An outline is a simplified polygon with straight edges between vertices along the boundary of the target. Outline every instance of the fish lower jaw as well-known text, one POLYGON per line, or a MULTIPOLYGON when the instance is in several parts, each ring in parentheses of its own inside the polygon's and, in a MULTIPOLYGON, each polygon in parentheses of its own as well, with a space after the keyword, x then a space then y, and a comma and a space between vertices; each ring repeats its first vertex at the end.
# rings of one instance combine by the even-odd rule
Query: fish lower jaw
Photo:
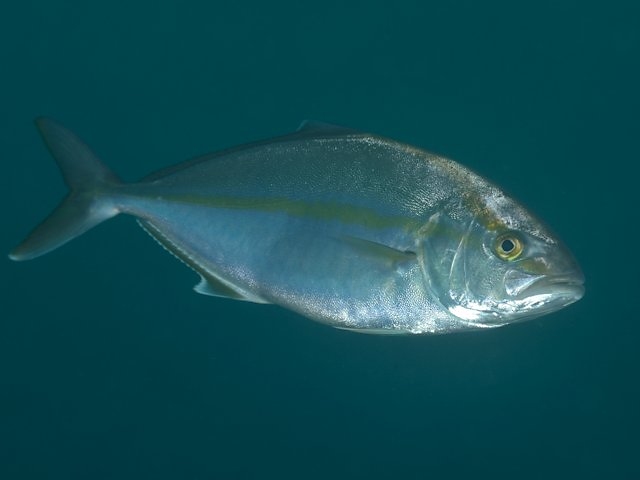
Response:
POLYGON ((480 328, 489 328, 501 325, 491 321, 499 318, 498 314, 482 305, 471 304, 467 306, 460 304, 448 306, 449 312, 456 317, 466 322, 476 325, 480 328))

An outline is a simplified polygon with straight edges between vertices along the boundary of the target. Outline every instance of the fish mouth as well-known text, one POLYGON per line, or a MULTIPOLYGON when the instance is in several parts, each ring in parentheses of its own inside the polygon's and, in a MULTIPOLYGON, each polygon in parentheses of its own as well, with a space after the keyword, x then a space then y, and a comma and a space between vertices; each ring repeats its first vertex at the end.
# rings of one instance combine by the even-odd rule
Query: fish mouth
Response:
POLYGON ((585 293, 584 278, 580 270, 568 274, 546 275, 531 275, 515 271, 509 272, 505 277, 510 280, 505 285, 509 298, 494 308, 479 308, 471 304, 464 305, 458 304, 449 307, 449 311, 456 316, 465 320, 476 328, 496 327, 531 319, 557 311, 581 299, 585 293))
POLYGON ((583 297, 585 292, 584 281, 584 277, 579 270, 570 274, 543 276, 537 279, 523 289, 517 296, 517 298, 527 302, 534 308, 539 309, 539 314, 546 313, 559 309, 571 304, 579 300, 583 297))
POLYGON ((573 294, 580 297, 584 294, 584 276, 580 273, 568 275, 561 275, 545 276, 539 279, 534 282, 523 291, 530 295, 540 293, 562 293, 573 294))

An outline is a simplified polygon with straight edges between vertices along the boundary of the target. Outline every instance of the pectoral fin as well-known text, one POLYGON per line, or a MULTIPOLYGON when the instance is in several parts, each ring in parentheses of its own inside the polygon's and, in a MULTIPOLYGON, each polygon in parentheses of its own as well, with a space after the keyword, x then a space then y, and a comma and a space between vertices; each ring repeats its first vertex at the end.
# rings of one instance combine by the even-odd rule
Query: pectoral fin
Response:
POLYGON ((390 268, 396 269, 402 266, 416 261, 416 253, 411 251, 397 249, 384 244, 369 240, 351 236, 342 236, 337 239, 346 245, 356 254, 362 256, 368 260, 374 260, 381 263, 390 268))

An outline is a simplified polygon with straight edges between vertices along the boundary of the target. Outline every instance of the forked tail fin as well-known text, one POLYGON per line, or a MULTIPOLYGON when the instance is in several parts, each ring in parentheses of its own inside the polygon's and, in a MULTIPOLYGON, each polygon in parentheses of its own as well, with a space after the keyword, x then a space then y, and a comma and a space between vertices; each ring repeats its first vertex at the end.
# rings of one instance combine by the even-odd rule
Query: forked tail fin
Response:
POLYGON ((50 252, 109 218, 119 213, 109 194, 121 183, 120 179, 103 164, 88 147, 72 132, 51 119, 41 117, 36 120, 36 124, 50 152, 58 164, 70 192, 56 209, 38 226, 29 234, 27 238, 10 253, 9 257, 13 260, 29 260, 50 252))

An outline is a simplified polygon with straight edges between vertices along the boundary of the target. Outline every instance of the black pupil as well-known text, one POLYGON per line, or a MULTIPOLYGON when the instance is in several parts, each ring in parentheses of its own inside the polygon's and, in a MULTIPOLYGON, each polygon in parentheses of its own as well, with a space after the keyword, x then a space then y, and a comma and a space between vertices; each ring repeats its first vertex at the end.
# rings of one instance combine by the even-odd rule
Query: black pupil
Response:
POLYGON ((501 248, 505 253, 509 253, 513 251, 515 247, 515 243, 512 240, 508 239, 504 239, 501 244, 501 248))

